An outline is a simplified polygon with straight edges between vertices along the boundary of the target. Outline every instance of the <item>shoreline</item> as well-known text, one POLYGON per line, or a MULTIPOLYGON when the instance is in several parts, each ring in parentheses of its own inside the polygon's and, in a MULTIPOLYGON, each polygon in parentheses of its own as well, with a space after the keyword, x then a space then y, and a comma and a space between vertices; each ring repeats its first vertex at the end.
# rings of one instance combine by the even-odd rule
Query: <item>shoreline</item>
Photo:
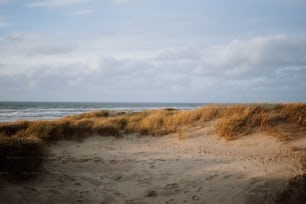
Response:
POLYGON ((97 111, 102 110, 106 110, 112 112, 119 112, 123 111, 130 112, 139 112, 143 111, 163 109, 170 108, 181 110, 189 110, 201 107, 209 104, 206 103, 123 103, 119 103, 87 102, 0 102, 0 122, 14 122, 18 120, 29 120, 33 121, 38 120, 42 120, 59 119, 66 116, 71 115, 75 115, 87 112, 97 111))

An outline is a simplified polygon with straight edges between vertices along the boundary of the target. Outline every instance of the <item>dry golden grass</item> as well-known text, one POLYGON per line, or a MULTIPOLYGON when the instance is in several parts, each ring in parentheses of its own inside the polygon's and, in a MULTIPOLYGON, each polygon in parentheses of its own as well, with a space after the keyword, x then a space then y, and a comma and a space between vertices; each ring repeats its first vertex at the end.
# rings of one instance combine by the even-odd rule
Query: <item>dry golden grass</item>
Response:
POLYGON ((121 135, 121 132, 125 127, 127 123, 127 121, 125 117, 119 116, 120 117, 112 118, 111 118, 107 120, 96 120, 93 125, 92 127, 94 135, 95 134, 102 135, 102 136, 106 135, 119 136, 121 135))
POLYGON ((106 117, 110 116, 110 112, 107 110, 98 110, 100 111, 86 112, 81 114, 75 115, 71 115, 64 118, 71 119, 75 119, 77 120, 87 118, 93 118, 106 117))
POLYGON ((301 155, 300 160, 301 166, 303 173, 304 174, 294 176, 294 177, 289 180, 287 185, 283 191, 279 193, 276 197, 276 203, 283 204, 302 204, 306 203, 306 153, 304 152, 305 153, 301 155))
POLYGON ((258 131, 263 131, 273 135, 282 140, 290 139, 287 133, 295 133, 299 131, 304 132, 306 127, 306 104, 300 103, 294 104, 269 104, 227 105, 210 105, 199 109, 182 111, 171 109, 138 112, 136 113, 129 113, 111 114, 107 111, 98 111, 80 114, 80 115, 69 116, 53 121, 20 121, 9 123, 0 123, 0 134, 5 137, 17 136, 20 137, 36 137, 45 141, 49 141, 61 139, 67 139, 95 134, 102 135, 119 135, 122 133, 138 133, 142 135, 163 135, 175 132, 189 126, 203 124, 208 121, 215 121, 215 130, 219 136, 229 140, 258 131))
POLYGON ((297 132, 301 132, 305 133, 306 104, 275 104, 277 105, 269 104, 254 104, 252 105, 241 105, 229 106, 224 108, 218 121, 216 122, 215 127, 218 135, 225 138, 229 140, 234 139, 240 136, 249 134, 259 130, 270 134, 283 141, 292 139, 297 132))
POLYGON ((38 174, 45 155, 46 155, 46 151, 42 142, 40 139, 33 137, 26 137, 28 138, 20 137, 2 137, 0 140, 0 170, 1 174, 9 178, 27 178, 35 176, 38 174))
MULTIPOLYGON (((256 131, 262 131, 272 135, 281 140, 289 140, 299 136, 306 137, 306 104, 302 103, 296 103, 294 104, 275 104, 221 105, 210 105, 194 110, 179 111, 174 109, 169 109, 139 112, 135 113, 112 113, 104 110, 85 113, 78 115, 69 116, 53 121, 20 121, 8 123, 0 123, 0 141, 3 148, 7 142, 9 151, 14 151, 14 147, 10 144, 23 144, 23 140, 27 141, 26 145, 32 140, 38 147, 42 142, 37 143, 36 140, 47 142, 66 139, 78 139, 93 135, 107 136, 108 135, 119 136, 123 133, 137 133, 141 135, 149 135, 158 136, 176 132, 178 133, 179 139, 183 139, 183 129, 190 126, 203 124, 209 121, 214 121, 216 133, 227 140, 235 139, 252 133, 256 131)), ((1 157, 6 156, 3 152, 1 157)))
POLYGON ((30 122, 28 121, 15 121, 17 122, 9 123, 0 123, 0 133, 1 135, 10 136, 15 135, 18 131, 27 129, 30 124, 30 122))

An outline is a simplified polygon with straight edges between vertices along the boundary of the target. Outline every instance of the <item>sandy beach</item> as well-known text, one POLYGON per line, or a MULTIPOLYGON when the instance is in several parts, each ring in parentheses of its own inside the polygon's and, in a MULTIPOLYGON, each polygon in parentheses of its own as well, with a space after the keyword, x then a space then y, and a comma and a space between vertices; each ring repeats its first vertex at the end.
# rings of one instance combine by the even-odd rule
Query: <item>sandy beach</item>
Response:
POLYGON ((0 186, 0 197, 1 203, 97 203, 101 204, 112 203, 140 204, 151 203, 177 204, 182 203, 224 203, 228 204, 247 203, 272 203, 276 193, 284 188, 287 180, 299 173, 299 163, 293 156, 304 150, 306 143, 306 137, 286 143, 279 141, 274 137, 260 133, 256 133, 243 137, 238 140, 227 141, 217 136, 212 125, 203 126, 198 126, 183 129, 183 138, 179 141, 177 133, 166 135, 161 137, 126 135, 120 138, 111 136, 107 137, 95 136, 89 137, 81 141, 60 141, 49 146, 48 150, 50 156, 44 165, 42 174, 35 179, 16 183, 3 180, 0 186))
POLYGON ((306 0, 213 1, 209 0, 0 0, 0 204, 306 204, 306 0))

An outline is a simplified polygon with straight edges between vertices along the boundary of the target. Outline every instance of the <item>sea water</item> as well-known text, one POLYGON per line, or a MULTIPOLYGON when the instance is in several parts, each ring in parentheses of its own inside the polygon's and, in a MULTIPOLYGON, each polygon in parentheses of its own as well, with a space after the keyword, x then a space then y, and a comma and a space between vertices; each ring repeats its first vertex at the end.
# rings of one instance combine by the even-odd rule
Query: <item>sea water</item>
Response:
POLYGON ((134 112, 152 109, 172 108, 177 109, 194 109, 205 105, 207 104, 201 103, 117 103, 89 102, 0 102, 0 122, 7 122, 19 120, 50 120, 59 118, 64 116, 83 113, 84 112, 99 110, 125 111, 129 111, 134 112))

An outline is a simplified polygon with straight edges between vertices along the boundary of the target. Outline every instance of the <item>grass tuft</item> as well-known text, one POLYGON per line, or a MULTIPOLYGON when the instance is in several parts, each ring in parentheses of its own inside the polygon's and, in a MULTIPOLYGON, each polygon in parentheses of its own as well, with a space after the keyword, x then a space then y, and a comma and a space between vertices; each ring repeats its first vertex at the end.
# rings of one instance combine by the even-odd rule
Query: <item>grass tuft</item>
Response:
POLYGON ((25 137, 2 137, 0 140, 0 171, 2 176, 7 176, 11 178, 26 178, 30 177, 35 176, 39 173, 44 157, 46 154, 44 146, 41 140, 37 138, 33 137, 23 138, 25 137))
POLYGON ((301 168, 303 172, 303 174, 295 176, 289 180, 288 184, 287 185, 284 190, 277 195, 276 199, 276 203, 281 204, 302 204, 306 203, 306 153, 302 154, 300 158, 301 168))
POLYGON ((0 135, 10 136, 14 135, 19 131, 27 129, 30 124, 30 122, 28 121, 15 121, 17 122, 7 123, 0 123, 0 135))

